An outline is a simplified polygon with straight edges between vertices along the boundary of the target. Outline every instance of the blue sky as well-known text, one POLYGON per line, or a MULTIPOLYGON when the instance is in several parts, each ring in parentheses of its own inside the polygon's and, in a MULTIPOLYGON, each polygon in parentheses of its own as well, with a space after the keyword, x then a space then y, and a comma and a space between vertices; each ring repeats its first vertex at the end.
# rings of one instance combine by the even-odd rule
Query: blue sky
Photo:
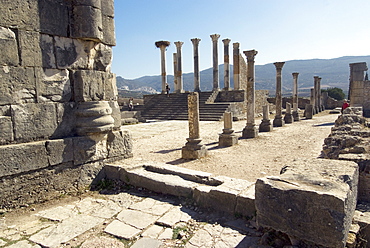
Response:
POLYGON ((219 47, 219 64, 223 64, 223 46, 222 39, 231 38, 230 49, 232 55, 232 42, 239 42, 241 51, 254 49, 259 52, 255 59, 257 64, 263 64, 280 61, 317 58, 324 59, 356 55, 370 55, 370 0, 364 0, 226 0, 115 0, 115 24, 117 45, 113 49, 113 57, 112 72, 127 79, 132 79, 148 75, 160 75, 160 50, 154 46, 155 41, 166 40, 172 42, 166 51, 167 75, 173 74, 173 54, 176 50, 175 41, 183 41, 182 53, 183 73, 193 72, 193 48, 190 38, 200 38, 199 52, 200 70, 212 67, 212 44, 210 35, 216 33, 221 35, 218 43, 219 47))

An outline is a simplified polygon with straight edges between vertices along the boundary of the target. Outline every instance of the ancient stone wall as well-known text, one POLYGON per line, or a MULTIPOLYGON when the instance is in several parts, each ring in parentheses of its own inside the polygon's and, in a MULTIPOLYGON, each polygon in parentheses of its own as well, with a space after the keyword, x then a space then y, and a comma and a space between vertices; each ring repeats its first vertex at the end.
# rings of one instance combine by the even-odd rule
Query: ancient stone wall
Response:
POLYGON ((117 93, 115 75, 110 72, 112 57, 112 48, 115 44, 113 0, 96 0, 92 1, 72 0, 16 0, 0 2, 0 48, 2 52, 0 59, 0 149, 0 178, 2 187, 0 187, 0 208, 17 206, 51 198, 57 195, 74 192, 89 184, 98 173, 106 160, 113 160, 131 156, 131 140, 129 134, 120 130, 121 123, 119 107, 117 103, 117 93))

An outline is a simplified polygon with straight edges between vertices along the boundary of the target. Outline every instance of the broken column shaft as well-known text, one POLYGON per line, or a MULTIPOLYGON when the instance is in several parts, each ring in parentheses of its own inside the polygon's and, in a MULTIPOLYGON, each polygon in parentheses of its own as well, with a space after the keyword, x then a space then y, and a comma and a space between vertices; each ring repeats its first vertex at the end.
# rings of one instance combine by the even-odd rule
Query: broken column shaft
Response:
POLYGON ((274 64, 276 68, 276 97, 275 95, 276 113, 275 118, 273 121, 273 126, 276 127, 281 127, 285 125, 284 121, 282 117, 282 94, 281 90, 282 86, 282 69, 285 63, 286 62, 275 62, 274 64))

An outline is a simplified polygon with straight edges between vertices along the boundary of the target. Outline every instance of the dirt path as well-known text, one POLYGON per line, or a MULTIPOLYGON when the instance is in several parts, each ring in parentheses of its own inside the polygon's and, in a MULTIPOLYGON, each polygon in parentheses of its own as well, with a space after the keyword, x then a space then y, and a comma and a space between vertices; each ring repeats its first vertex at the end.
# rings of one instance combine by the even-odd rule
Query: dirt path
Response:
MULTIPOLYGON (((124 161, 130 163, 137 161, 151 161, 167 163, 191 169, 209 172, 215 175, 221 175, 253 181, 260 177, 267 175, 278 175, 282 167, 295 160, 316 157, 320 155, 324 139, 328 136, 333 125, 338 115, 329 115, 328 111, 324 111, 310 120, 304 120, 290 124, 286 124, 284 127, 276 128, 271 132, 265 133, 259 133, 258 137, 253 139, 239 139, 238 145, 226 148, 222 148, 218 147, 218 134, 222 132, 223 126, 223 122, 201 122, 201 127, 200 135, 202 139, 202 143, 206 145, 209 151, 209 155, 205 158, 192 161, 181 160, 181 148, 185 145, 188 134, 188 125, 187 121, 170 121, 146 123, 122 127, 131 132, 134 147, 133 150, 134 157, 124 161)), ((238 136, 241 136, 241 132, 246 125, 246 121, 233 122, 233 128, 238 136)), ((259 125, 261 119, 257 119, 255 124, 259 125)))

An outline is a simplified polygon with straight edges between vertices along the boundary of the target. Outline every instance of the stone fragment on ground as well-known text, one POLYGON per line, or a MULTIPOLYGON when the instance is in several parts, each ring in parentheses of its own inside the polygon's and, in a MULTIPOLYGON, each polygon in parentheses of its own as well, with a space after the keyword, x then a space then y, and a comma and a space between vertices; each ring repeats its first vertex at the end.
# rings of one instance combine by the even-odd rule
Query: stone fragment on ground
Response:
POLYGON ((128 240, 131 240, 138 236, 140 234, 141 230, 126 224, 118 220, 113 220, 113 222, 108 225, 104 230, 105 232, 115 236, 121 238, 128 240))

